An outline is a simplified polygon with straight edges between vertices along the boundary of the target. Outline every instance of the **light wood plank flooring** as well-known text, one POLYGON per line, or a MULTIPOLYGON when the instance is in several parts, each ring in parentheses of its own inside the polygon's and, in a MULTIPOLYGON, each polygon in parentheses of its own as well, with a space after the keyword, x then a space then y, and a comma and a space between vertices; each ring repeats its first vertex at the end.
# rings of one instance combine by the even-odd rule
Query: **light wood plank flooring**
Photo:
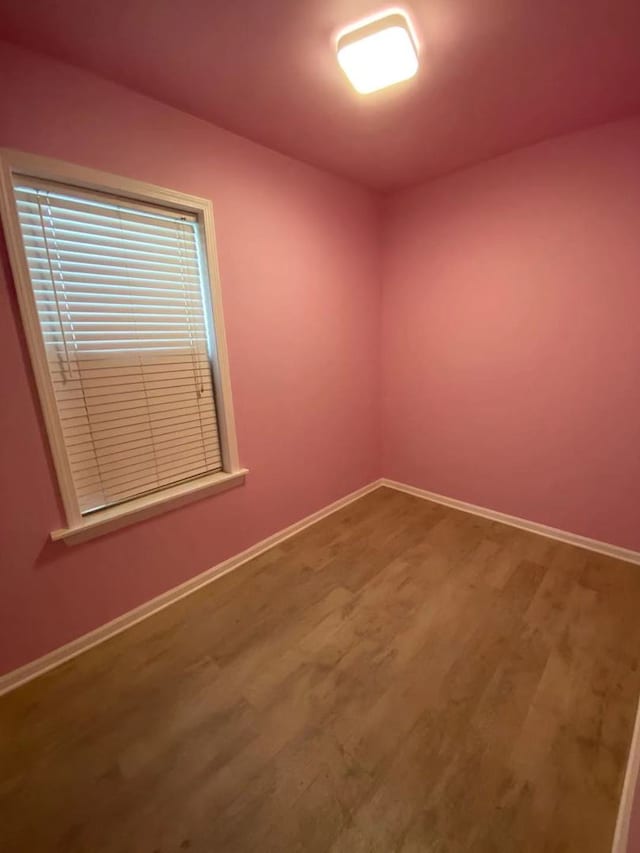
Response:
POLYGON ((250 853, 321 853, 609 853, 640 686, 640 568, 381 488, 157 615, 0 700, 0 848, 8 853, 250 853))

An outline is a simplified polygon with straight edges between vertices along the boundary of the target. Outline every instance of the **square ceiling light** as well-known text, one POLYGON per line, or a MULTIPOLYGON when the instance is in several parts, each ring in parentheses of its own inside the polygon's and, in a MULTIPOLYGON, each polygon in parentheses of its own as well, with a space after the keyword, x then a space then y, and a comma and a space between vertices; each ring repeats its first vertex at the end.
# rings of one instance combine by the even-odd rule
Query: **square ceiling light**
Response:
POLYGON ((374 92, 410 78, 416 74, 418 67, 418 59, 416 45, 409 22, 403 13, 396 11, 376 19, 367 21, 345 32, 337 39, 337 55, 338 61, 350 82, 357 91, 363 94, 374 92))

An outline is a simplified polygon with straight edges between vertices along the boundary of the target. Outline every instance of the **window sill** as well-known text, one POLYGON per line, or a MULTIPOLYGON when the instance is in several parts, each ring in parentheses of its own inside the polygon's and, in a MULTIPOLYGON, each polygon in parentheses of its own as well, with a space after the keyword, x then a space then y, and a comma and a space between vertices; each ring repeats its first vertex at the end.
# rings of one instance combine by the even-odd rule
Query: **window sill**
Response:
POLYGON ((53 531, 50 538, 54 541, 64 540, 68 545, 88 540, 196 500, 243 484, 248 473, 247 469, 240 469, 231 473, 227 472, 218 473, 189 482, 176 485, 158 493, 144 496, 117 506, 98 511, 88 516, 79 525, 53 531))

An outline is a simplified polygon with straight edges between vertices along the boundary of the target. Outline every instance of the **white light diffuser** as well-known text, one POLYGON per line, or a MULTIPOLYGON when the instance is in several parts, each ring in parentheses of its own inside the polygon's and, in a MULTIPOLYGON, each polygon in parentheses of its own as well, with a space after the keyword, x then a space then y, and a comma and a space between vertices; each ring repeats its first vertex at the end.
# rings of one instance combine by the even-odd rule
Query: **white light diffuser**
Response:
POLYGON ((409 23, 402 13, 396 12, 366 23, 345 33, 337 41, 337 57, 340 65, 354 88, 362 94, 371 93, 412 77, 416 74, 418 67, 418 59, 416 46, 409 23))

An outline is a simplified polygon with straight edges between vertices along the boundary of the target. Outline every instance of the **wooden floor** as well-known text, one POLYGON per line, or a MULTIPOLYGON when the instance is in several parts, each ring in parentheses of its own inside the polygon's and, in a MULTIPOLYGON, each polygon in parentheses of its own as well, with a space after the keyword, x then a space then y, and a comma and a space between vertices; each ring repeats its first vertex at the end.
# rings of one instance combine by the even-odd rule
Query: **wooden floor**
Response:
POLYGON ((640 568, 382 488, 117 637, 0 700, 0 848, 8 853, 174 853, 268 853, 379 853, 572 853, 609 853, 640 686, 640 568))

